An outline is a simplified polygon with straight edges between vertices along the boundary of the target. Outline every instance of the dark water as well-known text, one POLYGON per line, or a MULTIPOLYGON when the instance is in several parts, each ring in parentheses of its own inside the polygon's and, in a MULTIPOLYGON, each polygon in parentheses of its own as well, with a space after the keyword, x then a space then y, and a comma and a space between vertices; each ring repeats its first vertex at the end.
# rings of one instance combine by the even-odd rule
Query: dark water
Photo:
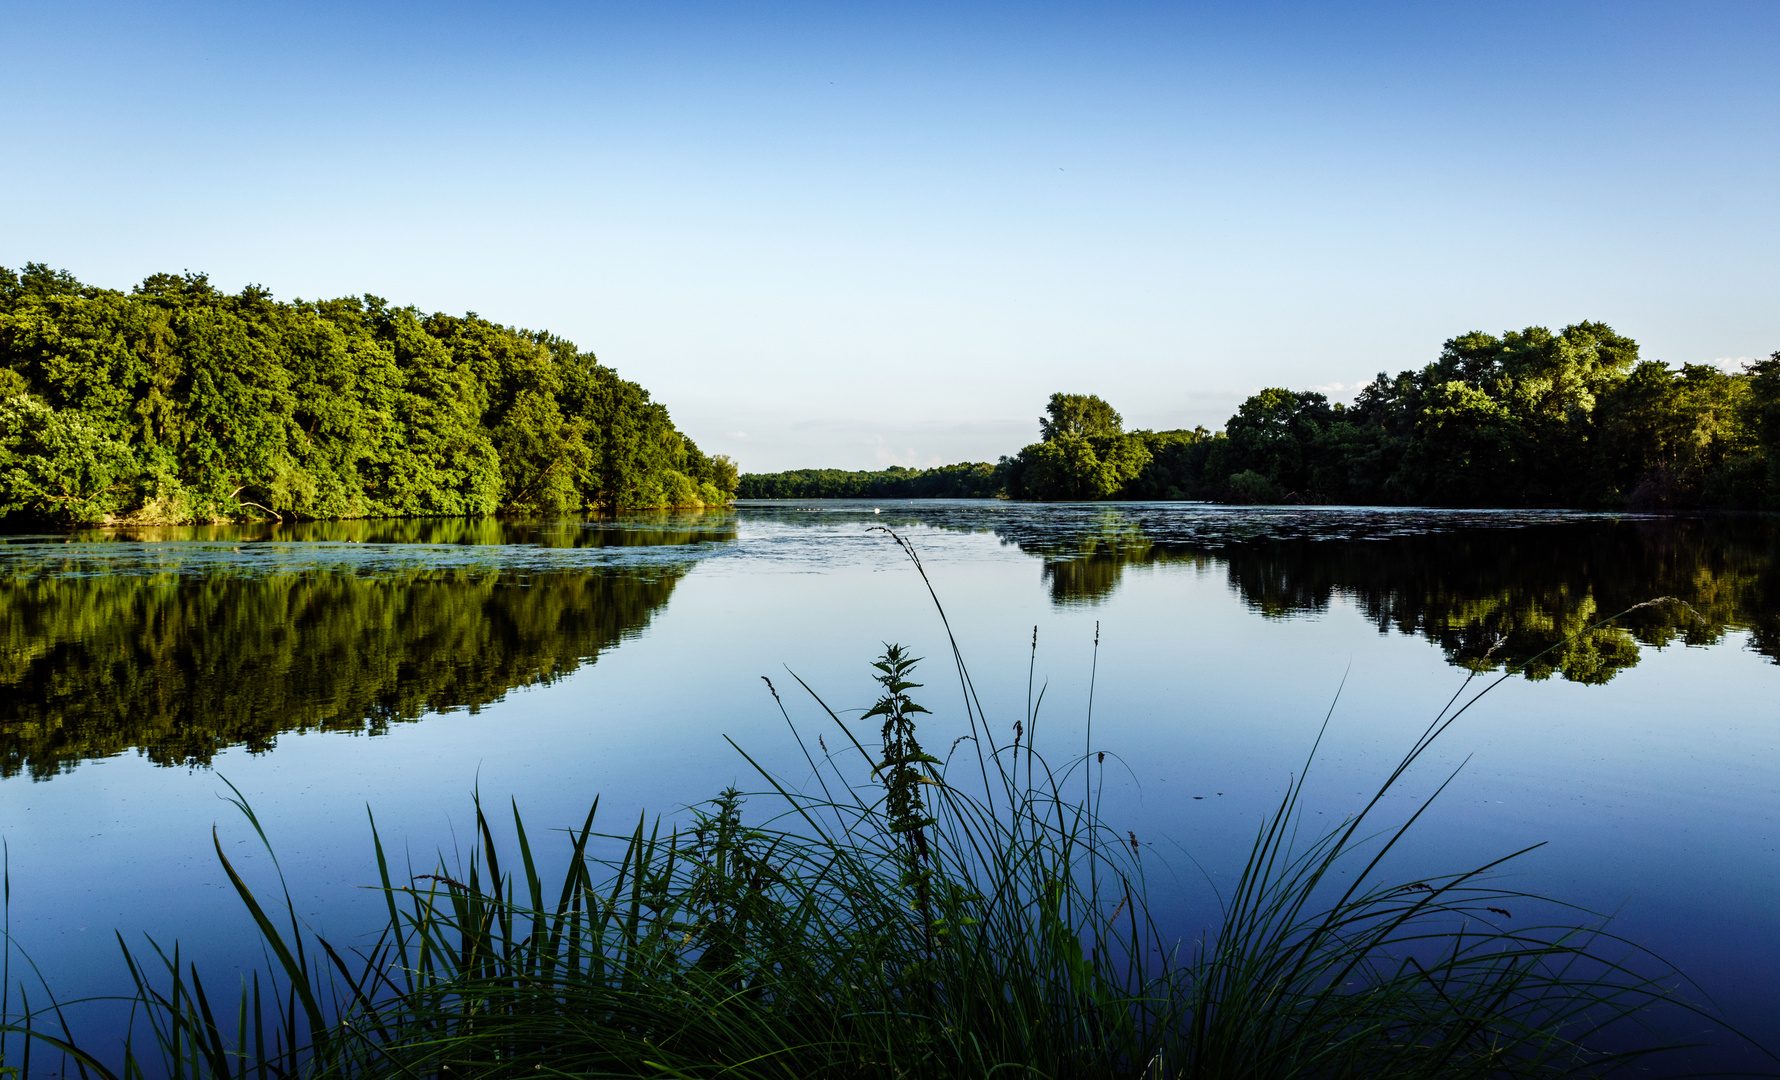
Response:
MULTIPOLYGON (((733 512, 586 522, 432 521, 6 537, 0 552, 0 829, 10 846, 13 932, 65 998, 119 989, 123 972, 111 930, 178 938, 219 969, 258 958, 209 848, 212 824, 252 870, 247 827, 219 797, 234 782, 268 825, 302 915, 344 939, 370 924, 376 910, 355 887, 373 879, 366 808, 424 870, 465 837, 469 789, 517 800, 533 827, 578 821, 594 793, 621 818, 645 808, 669 814, 751 774, 724 734, 797 780, 789 735, 758 677, 795 670, 836 705, 862 707, 872 698, 867 661, 892 640, 923 654, 936 743, 962 722, 947 691, 946 642, 925 589, 878 525, 906 534, 922 554, 992 716, 1020 716, 1035 625, 1048 741, 1060 755, 1081 752, 1090 671, 1097 662, 1093 742, 1122 766, 1108 777, 1107 816, 1142 835, 1177 882, 1171 914, 1187 932, 1215 918, 1215 886, 1235 873, 1255 823, 1297 769, 1339 690, 1329 735, 1311 773, 1312 817, 1351 813, 1470 671, 1512 673, 1431 754, 1406 797, 1462 770, 1399 855, 1404 875, 1459 869, 1547 840, 1513 865, 1513 885, 1616 914, 1614 929, 1676 962, 1746 1030, 1780 1042, 1780 522, 1765 518, 1630 518, 1542 513, 1220 508, 1161 504, 1041 506, 954 502, 744 505, 733 512)), ((116 1021, 100 1007, 81 1015, 91 1037, 116 1021)), ((794 699, 793 719, 814 725, 814 708, 794 699)), ((1680 1038, 1720 1038, 1691 1020, 1680 1038)), ((1700 1067, 1750 1059, 1696 1054, 1700 1067)))

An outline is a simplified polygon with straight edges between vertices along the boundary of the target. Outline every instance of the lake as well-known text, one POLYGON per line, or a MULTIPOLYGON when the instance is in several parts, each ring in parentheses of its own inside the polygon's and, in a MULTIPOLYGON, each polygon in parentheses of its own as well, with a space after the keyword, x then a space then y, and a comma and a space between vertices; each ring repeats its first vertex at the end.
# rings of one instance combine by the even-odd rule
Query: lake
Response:
MULTIPOLYGON (((430 520, 0 536, 0 832, 8 845, 11 932, 64 999, 122 991, 128 982, 115 938, 175 940, 213 977, 260 959, 251 924, 215 861, 211 829, 253 883, 275 881, 246 821, 225 799, 238 789, 268 830, 300 916, 344 944, 378 920, 368 811, 394 854, 422 874, 468 853, 474 789, 496 807, 515 800, 534 835, 579 823, 597 793, 607 828, 628 829, 644 809, 670 818, 728 785, 766 786, 724 736, 795 785, 808 770, 762 676, 772 679, 801 730, 829 730, 793 672, 845 716, 876 698, 869 662, 894 641, 922 656, 924 742, 941 747, 966 730, 945 630, 915 569, 878 525, 895 529, 919 551, 992 723, 1010 727, 1026 710, 1029 671, 1044 691, 1037 748, 1057 761, 1106 750, 1104 818, 1143 842, 1167 920, 1187 937, 1216 919, 1217 887, 1234 879, 1255 830, 1329 724, 1308 774, 1306 816, 1312 828, 1354 812, 1468 677, 1503 679, 1446 733, 1385 807, 1399 817, 1457 770, 1391 864, 1402 880, 1468 868, 1543 841, 1505 868, 1511 885, 1613 916, 1612 931, 1676 964, 1744 1030, 1780 1045, 1780 519, 1645 517, 1542 512, 929 501, 742 504, 726 512, 582 521, 430 520)), ((71 1014, 83 1040, 114 1043, 123 1013, 102 1003, 71 1014)), ((1749 1051, 1694 1051, 1691 1066, 1753 1066, 1749 1051)), ((1670 1017, 1677 1039, 1716 1039, 1711 1024, 1670 1017)))

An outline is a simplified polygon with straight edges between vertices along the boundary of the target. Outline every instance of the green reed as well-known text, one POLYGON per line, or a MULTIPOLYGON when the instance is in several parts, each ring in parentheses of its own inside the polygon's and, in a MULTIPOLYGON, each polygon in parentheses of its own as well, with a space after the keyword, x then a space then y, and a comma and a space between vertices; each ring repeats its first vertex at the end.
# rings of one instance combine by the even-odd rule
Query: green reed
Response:
MULTIPOLYGON (((272 962, 224 1002, 177 949, 125 950, 138 1025, 119 1069, 43 1028, 56 1011, 23 1008, 6 1026, 62 1054, 61 1073, 125 1080, 157 1075, 225 1080, 401 1076, 442 1080, 511 1076, 1196 1078, 1553 1076, 1603 1074, 1643 1057, 1597 1049, 1602 1033, 1666 1002, 1673 972, 1572 909, 1585 925, 1505 929, 1510 906, 1544 903, 1492 877, 1505 859, 1463 872, 1408 881, 1388 877, 1385 859, 1445 785, 1392 827, 1372 829, 1380 803, 1435 739, 1478 699, 1456 694, 1363 807, 1334 830, 1302 840, 1302 771, 1261 825, 1214 933, 1191 943, 1172 936, 1153 914, 1142 845, 1098 818, 1093 768, 1105 759, 1091 744, 1056 767, 1039 747, 1040 694, 1029 702, 1009 744, 995 741, 956 643, 951 644, 970 732, 939 757, 917 741, 914 659, 892 644, 874 666, 883 694, 861 720, 883 718, 876 746, 812 692, 826 726, 809 739, 768 681, 811 777, 794 786, 739 749, 760 774, 769 815, 746 825, 743 792, 727 789, 675 827, 643 817, 621 832, 599 832, 597 799, 548 878, 516 805, 499 825, 476 798, 476 849, 458 872, 394 870, 372 823, 386 921, 372 944, 347 951, 314 934, 296 917, 280 870, 272 904, 239 875, 216 840, 216 856, 258 928, 272 962)), ((269 852, 266 830, 238 791, 234 801, 269 852)))

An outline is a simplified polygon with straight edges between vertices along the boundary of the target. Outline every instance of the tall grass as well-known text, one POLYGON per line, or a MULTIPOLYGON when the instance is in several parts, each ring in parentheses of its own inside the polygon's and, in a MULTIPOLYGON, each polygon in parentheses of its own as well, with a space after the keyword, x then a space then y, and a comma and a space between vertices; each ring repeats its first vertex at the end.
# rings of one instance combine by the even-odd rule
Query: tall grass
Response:
MULTIPOLYGON (((134 982, 135 1030, 116 1069, 43 1026, 52 1013, 25 1009, 8 1024, 63 1055, 62 1067, 109 1080, 161 1075, 225 1080, 407 1076, 435 1080, 536 1075, 706 1077, 1484 1077, 1587 1075, 1614 1071, 1645 1054, 1603 1049, 1602 1037, 1665 1001, 1669 970, 1576 911, 1583 925, 1506 929, 1507 910, 1539 902, 1493 877, 1503 862, 1410 881, 1388 876, 1388 856, 1441 790, 1393 826, 1375 826, 1381 803, 1428 748, 1480 695, 1456 694, 1364 805, 1332 832, 1302 836, 1303 771, 1260 825, 1214 933, 1185 941, 1153 913, 1143 846, 1097 817, 1095 774, 1105 755, 1091 745, 1056 762, 1040 748, 1041 693, 1030 699, 1009 743, 995 740, 954 639, 953 659, 970 733, 939 754, 920 745, 915 659, 894 645, 875 664, 881 697, 851 723, 807 687, 822 726, 801 728, 769 682, 812 779, 793 785, 743 751, 764 782, 752 797, 728 789, 672 828, 642 816, 621 831, 602 832, 597 799, 549 879, 516 805, 498 816, 476 799, 477 849, 462 869, 394 870, 372 823, 386 922, 372 944, 347 951, 309 931, 295 915, 280 871, 272 902, 239 875, 217 840, 216 855, 263 938, 270 962, 225 1003, 175 948, 123 949, 134 982), (767 811, 754 825, 744 822, 744 804, 767 811), (882 720, 875 740, 859 725, 882 720)), ((240 811, 270 852, 263 824, 236 791, 240 811)))

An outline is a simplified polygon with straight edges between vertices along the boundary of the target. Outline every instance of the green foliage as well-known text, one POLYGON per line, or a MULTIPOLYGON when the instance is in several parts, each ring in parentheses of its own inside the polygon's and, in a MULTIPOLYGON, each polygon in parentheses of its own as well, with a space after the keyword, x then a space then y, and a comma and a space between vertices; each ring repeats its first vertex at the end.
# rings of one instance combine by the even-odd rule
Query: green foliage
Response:
POLYGON ((461 515, 703 505, 728 501, 737 479, 733 461, 702 455, 644 390, 553 335, 502 327, 477 316, 428 315, 372 297, 278 303, 255 285, 229 296, 199 275, 154 274, 128 294, 85 286, 65 274, 31 263, 21 273, 0 273, 0 513, 62 523, 203 521, 461 515))
POLYGON ((1539 326, 1495 336, 1475 331, 1446 341, 1439 358, 1418 372, 1383 374, 1361 391, 1352 409, 1329 405, 1320 393, 1269 388, 1246 400, 1227 425, 1227 449, 1207 455, 1198 488, 1233 502, 1255 501, 1263 478, 1288 502, 1484 506, 1624 507, 1660 509, 1712 506, 1755 508, 1771 502, 1780 488, 1770 470, 1779 431, 1766 434, 1758 418, 1762 364, 1741 375, 1693 364, 1674 371, 1661 363, 1638 361, 1637 344, 1601 323, 1582 322, 1555 334, 1539 326))
POLYGON ((58 411, 29 394, 18 394, 0 400, 0 516, 14 513, 78 523, 101 522, 129 500, 137 468, 129 447, 103 433, 101 427, 78 410, 58 411))
POLYGON ((682 842, 677 832, 669 847, 687 872, 676 876, 672 863, 645 879, 644 894, 654 910, 676 913, 666 930, 700 944, 692 968, 739 992, 760 992, 773 965, 785 962, 797 945, 795 923, 773 892, 785 881, 776 859, 782 847, 781 838, 742 825, 741 808, 746 800, 737 788, 727 788, 708 804, 714 812, 695 807, 695 820, 682 842))
POLYGON ((1144 436, 1123 433, 1121 416, 1097 396, 1057 394, 1051 395, 1048 418, 1040 418, 1042 442, 1025 447, 1016 457, 1004 460, 1008 496, 1019 499, 1084 501, 1112 498, 1137 479, 1152 457, 1144 436))
POLYGON ((1495 336, 1476 331, 1448 340, 1438 359, 1420 371, 1378 376, 1349 409, 1318 392, 1268 388, 1246 399, 1217 436, 1203 431, 1120 434, 1120 416, 1096 396, 1055 394, 1041 426, 1045 440, 1004 461, 1009 496, 1043 500, 1212 498, 1235 503, 1337 503, 1399 505, 1611 507, 1660 510, 1695 507, 1780 508, 1780 359, 1764 360, 1739 375, 1696 364, 1673 370, 1657 362, 1638 362, 1637 344, 1601 323, 1582 322, 1555 334, 1539 326, 1495 336))
MULTIPOLYGON (((1003 457, 999 464, 965 463, 918 470, 895 466, 872 473, 813 468, 772 474, 744 474, 737 488, 737 497, 768 499, 888 498, 995 498, 1010 494, 1010 476, 1025 469, 1032 457, 1003 457)), ((1158 432, 1142 431, 1089 442, 1087 449, 1094 454, 1092 482, 1075 485, 1067 472, 1057 480, 1062 490, 1103 491, 1110 482, 1117 497, 1135 499, 1178 499, 1200 497, 1200 479, 1208 452, 1217 440, 1204 428, 1158 432), (1113 461, 1109 466, 1095 446, 1110 446, 1113 461), (1149 459, 1130 477, 1131 463, 1143 461, 1145 453, 1149 459)), ((1024 478, 1018 482, 1019 497, 1034 498, 1024 478)), ((1098 498, 1105 496, 1085 494, 1059 497, 1098 498)))
POLYGON ((1264 477, 1271 486, 1263 489, 1250 484, 1231 492, 1240 502, 1281 501, 1283 492, 1298 493, 1315 485, 1316 445, 1319 439, 1342 415, 1341 406, 1331 407, 1321 393, 1308 392, 1300 394, 1272 387, 1246 400, 1225 427, 1229 443, 1225 461, 1233 476, 1249 473, 1264 477))
POLYGON ((1066 500, 1074 501, 1112 498, 1139 475, 1150 456, 1140 437, 1122 434, 1092 438, 1081 435, 1069 434, 1025 448, 1008 466, 1008 490, 1011 497, 1051 501, 1066 500))
POLYGON ((754 499, 901 498, 989 498, 1001 494, 1004 485, 1003 468, 985 463, 961 463, 925 469, 912 469, 896 466, 874 472, 815 469, 796 470, 779 473, 742 475, 735 489, 738 498, 754 499))
POLYGON ((1638 362, 1638 345, 1600 322, 1580 322, 1555 333, 1537 326, 1496 336, 1476 331, 1447 340, 1438 358, 1421 370, 1379 375, 1349 408, 1317 392, 1268 387, 1244 401, 1219 434, 1204 430, 1124 433, 1121 415, 1097 395, 1055 393, 1040 421, 1042 439, 994 466, 974 465, 976 484, 897 469, 878 474, 809 470, 742 478, 744 496, 772 498, 991 496, 1044 501, 1215 499, 1235 503, 1338 503, 1387 505, 1596 507, 1659 510, 1711 507, 1780 509, 1780 352, 1736 375, 1706 366, 1638 362))
POLYGON ((1746 429, 1753 433, 1760 448, 1759 454, 1751 455, 1752 460, 1765 463, 1765 476, 1759 477, 1765 487, 1764 506, 1780 510, 1780 351, 1751 366, 1748 372, 1750 391, 1745 397, 1740 418, 1746 429))
POLYGON ((1102 438, 1119 435, 1123 430, 1123 418, 1106 402, 1095 395, 1054 393, 1047 404, 1047 415, 1039 420, 1042 440, 1048 442, 1071 436, 1090 438, 1102 438))
POLYGON ((906 691, 922 686, 907 679, 918 660, 907 655, 900 645, 887 645, 884 655, 872 664, 884 694, 861 718, 883 717, 881 740, 883 758, 874 768, 885 791, 884 812, 890 831, 903 839, 901 884, 913 894, 913 901, 925 924, 933 923, 932 877, 933 870, 927 832, 938 821, 930 815, 921 793, 921 785, 937 783, 925 770, 940 761, 925 753, 916 738, 914 716, 929 711, 911 699, 906 691))
POLYGON ((1215 437, 1202 426, 1191 430, 1141 431, 1134 433, 1143 443, 1150 459, 1137 476, 1124 487, 1120 497, 1139 500, 1182 500, 1202 497, 1201 478, 1213 447, 1223 444, 1224 439, 1215 437))
POLYGON ((1285 495, 1280 485, 1263 473, 1250 469, 1231 475, 1226 486, 1226 501, 1247 504, 1275 504, 1284 501, 1285 495))

